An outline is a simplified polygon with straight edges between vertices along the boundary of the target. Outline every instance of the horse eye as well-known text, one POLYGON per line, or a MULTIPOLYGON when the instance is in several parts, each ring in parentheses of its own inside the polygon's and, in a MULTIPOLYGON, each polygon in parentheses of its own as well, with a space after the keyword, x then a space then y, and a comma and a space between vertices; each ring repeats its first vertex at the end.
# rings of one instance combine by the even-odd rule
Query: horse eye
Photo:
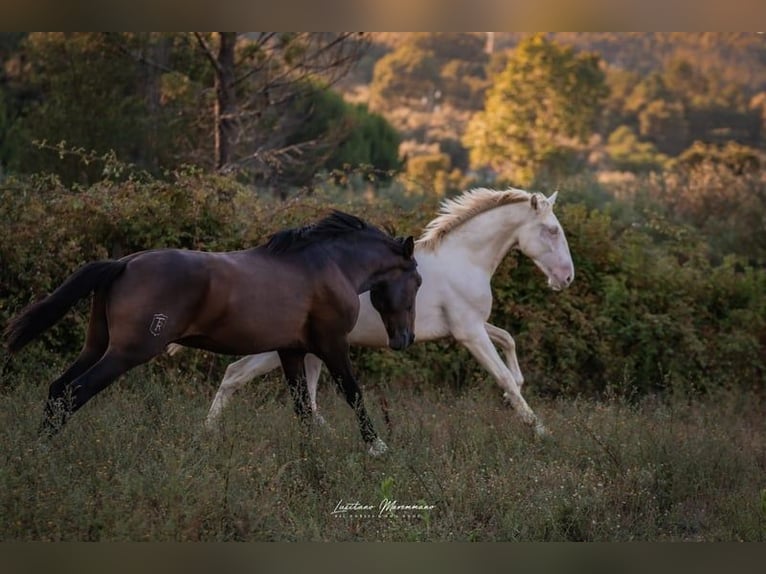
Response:
POLYGON ((551 226, 547 228, 549 233, 554 236, 556 236, 559 232, 559 228, 555 226, 551 226))

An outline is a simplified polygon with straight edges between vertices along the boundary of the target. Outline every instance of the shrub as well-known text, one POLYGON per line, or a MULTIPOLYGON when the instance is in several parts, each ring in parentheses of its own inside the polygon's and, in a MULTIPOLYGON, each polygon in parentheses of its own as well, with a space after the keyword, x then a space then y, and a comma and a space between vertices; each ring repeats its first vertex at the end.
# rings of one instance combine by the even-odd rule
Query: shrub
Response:
MULTIPOLYGON (((667 215, 673 205, 644 198, 667 198, 668 192, 691 197, 697 191, 696 180, 666 173, 625 183, 619 199, 591 180, 579 178, 561 186, 559 217, 567 235, 576 268, 576 279, 568 291, 550 293, 539 270, 527 258, 510 253, 499 266, 492 283, 495 300, 491 321, 514 335, 522 369, 535 392, 558 396, 619 394, 632 397, 658 392, 703 393, 722 386, 744 389, 763 389, 766 364, 766 270, 733 255, 710 258, 711 243, 717 240, 667 215)), ((410 196, 393 184, 386 191, 355 193, 324 184, 314 194, 297 196, 282 202, 223 177, 185 170, 169 174, 166 182, 150 178, 106 179, 86 188, 64 186, 57 178, 39 176, 21 180, 6 180, 0 194, 0 318, 4 322, 30 302, 53 290, 79 266, 89 261, 157 247, 176 247, 217 251, 243 248, 263 242, 271 232, 316 220, 331 206, 351 211, 379 225, 395 227, 398 234, 417 234, 436 213, 439 198, 434 194, 410 196)), ((431 385, 450 387, 460 392, 488 376, 465 349, 446 340, 415 346, 405 353, 357 349, 352 360, 363 381, 387 379, 406 386, 431 385)), ((43 338, 48 351, 74 354, 81 344, 88 310, 83 303, 43 338)), ((711 181, 726 184, 743 193, 756 183, 740 178, 733 181, 718 173, 711 181)), ((229 360, 210 358, 183 368, 200 369, 210 378, 212 366, 229 360)), ((187 364, 182 358, 173 368, 187 364)))

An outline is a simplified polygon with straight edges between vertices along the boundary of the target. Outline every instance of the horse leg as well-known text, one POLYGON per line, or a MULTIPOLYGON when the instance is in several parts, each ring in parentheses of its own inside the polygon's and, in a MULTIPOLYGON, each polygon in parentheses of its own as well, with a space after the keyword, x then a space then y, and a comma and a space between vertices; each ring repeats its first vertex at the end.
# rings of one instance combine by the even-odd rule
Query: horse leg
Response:
POLYGON ((102 293, 97 293, 92 300, 88 329, 84 345, 78 357, 62 375, 50 384, 48 398, 45 405, 43 422, 40 430, 49 433, 51 428, 59 426, 64 423, 56 420, 64 416, 67 406, 63 400, 68 394, 68 388, 71 383, 91 368, 103 355, 108 347, 109 339, 108 328, 105 311, 105 301, 102 293))
POLYGON ((512 374, 520 392, 524 383, 524 378, 519 365, 516 353, 516 345, 512 336, 506 331, 487 322, 484 325, 486 331, 492 342, 500 347, 504 352, 506 359, 506 365, 512 374))
POLYGON ((338 345, 334 348, 326 350, 318 355, 326 364, 333 378, 344 393, 347 402, 355 412, 363 440, 369 445, 369 453, 373 456, 382 455, 387 449, 386 444, 380 439, 375 431, 371 420, 365 408, 361 391, 353 374, 348 351, 348 346, 344 341, 343 345, 338 345))
POLYGON ((534 428, 536 434, 542 436, 547 434, 547 430, 523 398, 513 376, 498 354, 482 324, 482 328, 473 330, 462 330, 458 333, 453 333, 456 339, 467 348, 480 364, 489 371, 506 393, 508 399, 524 423, 534 428))
POLYGON ((307 385, 311 407, 315 422, 320 425, 325 425, 326 423, 323 417, 318 411, 316 400, 317 389, 322 365, 321 360, 313 354, 307 354, 305 360, 305 369, 307 385))
POLYGON ((279 351, 279 356, 291 395, 293 399, 294 407, 295 412, 304 427, 310 420, 310 403, 308 391, 305 379, 304 361, 305 355, 305 351, 287 350, 279 351))
POLYGON ((229 365, 226 370, 225 375, 214 398, 208 413, 205 424, 208 429, 213 429, 217 420, 234 392, 256 377, 272 371, 280 366, 280 358, 277 352, 270 352, 247 356, 229 365))
POLYGON ((44 416, 40 431, 51 435, 51 430, 62 425, 68 409, 67 399, 71 383, 87 371, 99 360, 103 353, 93 349, 84 348, 78 357, 62 375, 50 384, 48 395, 44 409, 44 416))
POLYGON ((48 434, 55 434, 68 419, 73 414, 92 398, 108 386, 121 375, 133 367, 146 361, 148 358, 142 360, 133 355, 110 348, 94 365, 49 399, 49 403, 65 405, 60 419, 56 421, 46 418, 45 425, 48 434))

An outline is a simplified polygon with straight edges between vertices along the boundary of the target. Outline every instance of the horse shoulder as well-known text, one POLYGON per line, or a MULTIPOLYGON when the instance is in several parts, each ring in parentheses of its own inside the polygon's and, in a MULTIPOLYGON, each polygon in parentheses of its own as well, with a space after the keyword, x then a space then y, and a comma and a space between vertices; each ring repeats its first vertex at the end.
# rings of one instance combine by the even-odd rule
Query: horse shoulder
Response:
POLYGON ((325 265, 308 275, 304 286, 309 288, 311 301, 309 318, 315 329, 326 329, 332 331, 340 331, 347 333, 352 330, 358 318, 360 307, 359 298, 354 286, 336 265, 325 265))
POLYGON ((486 321, 490 315, 493 301, 490 279, 484 269, 464 261, 462 265, 450 268, 441 279, 440 284, 441 300, 440 302, 451 332, 455 335, 455 330, 486 321))

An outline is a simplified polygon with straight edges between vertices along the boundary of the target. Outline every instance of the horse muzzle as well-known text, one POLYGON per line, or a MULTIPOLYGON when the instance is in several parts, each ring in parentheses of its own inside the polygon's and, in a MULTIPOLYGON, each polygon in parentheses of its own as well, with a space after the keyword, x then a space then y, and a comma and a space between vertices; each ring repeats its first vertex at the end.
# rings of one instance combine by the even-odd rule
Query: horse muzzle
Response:
POLYGON ((410 346, 415 340, 414 332, 407 330, 393 337, 389 337, 389 347, 394 350, 403 350, 410 346))
POLYGON ((548 276, 548 284, 551 289, 555 291, 561 291, 567 288, 572 282, 574 278, 574 269, 568 268, 553 273, 548 276))

